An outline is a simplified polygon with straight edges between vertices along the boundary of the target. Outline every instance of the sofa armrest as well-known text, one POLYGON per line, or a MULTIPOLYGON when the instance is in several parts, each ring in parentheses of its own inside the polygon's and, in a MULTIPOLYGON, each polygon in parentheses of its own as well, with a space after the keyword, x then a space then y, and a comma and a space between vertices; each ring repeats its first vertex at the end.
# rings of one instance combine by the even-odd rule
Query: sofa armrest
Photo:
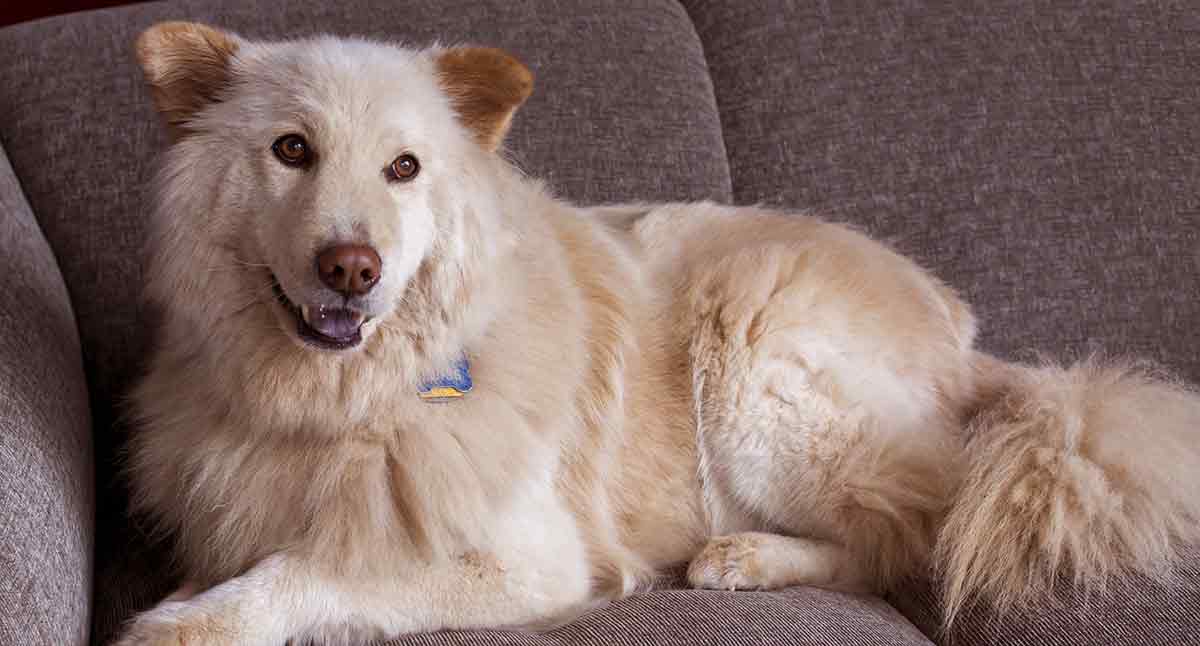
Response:
POLYGON ((88 643, 91 606, 94 528, 94 484, 91 428, 87 390, 75 320, 60 270, 33 214, 4 151, 0 147, 0 276, 5 280, 0 288, 0 645, 80 645, 88 643))

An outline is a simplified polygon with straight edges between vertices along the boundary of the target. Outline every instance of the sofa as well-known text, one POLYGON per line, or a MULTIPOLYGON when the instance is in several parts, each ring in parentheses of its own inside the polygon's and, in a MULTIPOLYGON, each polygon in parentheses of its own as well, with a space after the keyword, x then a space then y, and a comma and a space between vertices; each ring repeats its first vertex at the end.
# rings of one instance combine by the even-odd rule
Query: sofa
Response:
MULTIPOLYGON (((201 20, 254 37, 275 38, 329 32, 419 43, 470 42, 506 47, 537 75, 536 93, 517 117, 507 145, 518 164, 579 203, 705 199, 803 210, 860 227, 931 267, 978 308, 983 348, 1010 359, 1072 359, 1098 351, 1142 356, 1193 382, 1200 382, 1200 11, 1178 0, 1087 2, 1020 0, 829 2, 825 0, 293 0, 171 0, 49 18, 0 28, 0 275, 9 280, 0 291, 0 645, 106 645, 130 615, 155 603, 175 585, 168 542, 125 513, 128 497, 119 476, 121 447, 129 431, 122 397, 138 374, 154 335, 154 315, 139 306, 147 184, 166 141, 131 53, 138 32, 166 18, 201 20)), ((677 579, 546 633, 477 631, 408 636, 387 644, 956 644, 1200 644, 1200 551, 1184 551, 1170 584, 1129 578, 1091 596, 1070 592, 1003 618, 978 609, 941 631, 934 580, 916 579, 881 598, 802 587, 772 592, 686 591, 677 579)))

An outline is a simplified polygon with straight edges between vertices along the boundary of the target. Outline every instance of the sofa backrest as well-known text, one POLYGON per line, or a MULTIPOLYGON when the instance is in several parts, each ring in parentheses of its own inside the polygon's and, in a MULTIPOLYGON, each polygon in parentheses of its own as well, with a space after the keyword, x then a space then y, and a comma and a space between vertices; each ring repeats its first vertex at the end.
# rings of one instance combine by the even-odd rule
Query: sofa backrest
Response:
POLYGON ((1200 14, 1194 4, 1174 1, 1077 3, 1001 0, 840 2, 760 0, 750 12, 741 1, 685 1, 704 46, 720 112, 735 201, 789 205, 858 224, 933 268, 977 307, 983 348, 1014 359, 1071 358, 1099 350, 1153 359, 1195 382, 1200 381, 1200 68, 1200 14))
POLYGON ((767 0, 750 7, 739 0, 469 0, 374 2, 198 0, 154 3, 59 17, 0 29, 0 138, 66 278, 79 328, 103 463, 120 401, 147 352, 153 323, 138 307, 146 184, 165 140, 132 57, 132 40, 146 26, 165 19, 199 19, 255 37, 285 37, 325 32, 416 42, 476 42, 508 48, 529 64, 538 78, 534 96, 518 117, 508 144, 522 166, 580 202, 701 199, 786 206, 857 224, 929 265, 979 307, 983 347, 1006 356, 1073 356, 1098 347, 1155 358, 1194 380, 1200 379, 1200 50, 1196 11, 1173 2, 1127 3, 1101 8, 1061 9, 1034 2, 843 3, 767 0))

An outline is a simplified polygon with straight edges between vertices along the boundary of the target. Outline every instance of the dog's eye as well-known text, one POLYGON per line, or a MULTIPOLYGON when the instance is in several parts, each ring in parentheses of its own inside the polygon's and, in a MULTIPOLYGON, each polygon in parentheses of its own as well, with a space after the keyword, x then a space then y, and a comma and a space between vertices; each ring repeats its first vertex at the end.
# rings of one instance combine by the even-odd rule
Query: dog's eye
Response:
POLYGON ((418 173, 420 168, 418 160, 412 154, 406 154, 398 157, 391 163, 388 170, 391 178, 400 181, 405 181, 413 179, 418 173))
POLYGON ((292 166, 302 166, 308 162, 311 154, 306 140, 298 134, 288 134, 277 139, 272 145, 272 149, 277 158, 285 164, 292 166))

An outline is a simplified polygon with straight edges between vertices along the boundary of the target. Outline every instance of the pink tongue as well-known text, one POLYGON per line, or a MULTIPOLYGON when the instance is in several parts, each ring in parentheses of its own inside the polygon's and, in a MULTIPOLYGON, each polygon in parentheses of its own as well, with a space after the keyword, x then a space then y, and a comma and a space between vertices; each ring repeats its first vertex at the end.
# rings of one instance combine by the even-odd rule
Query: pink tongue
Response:
POLYGON ((308 323, 314 330, 327 337, 338 339, 345 339, 353 336, 358 332, 361 319, 359 314, 352 310, 340 308, 327 308, 321 307, 311 313, 309 318, 308 323))

